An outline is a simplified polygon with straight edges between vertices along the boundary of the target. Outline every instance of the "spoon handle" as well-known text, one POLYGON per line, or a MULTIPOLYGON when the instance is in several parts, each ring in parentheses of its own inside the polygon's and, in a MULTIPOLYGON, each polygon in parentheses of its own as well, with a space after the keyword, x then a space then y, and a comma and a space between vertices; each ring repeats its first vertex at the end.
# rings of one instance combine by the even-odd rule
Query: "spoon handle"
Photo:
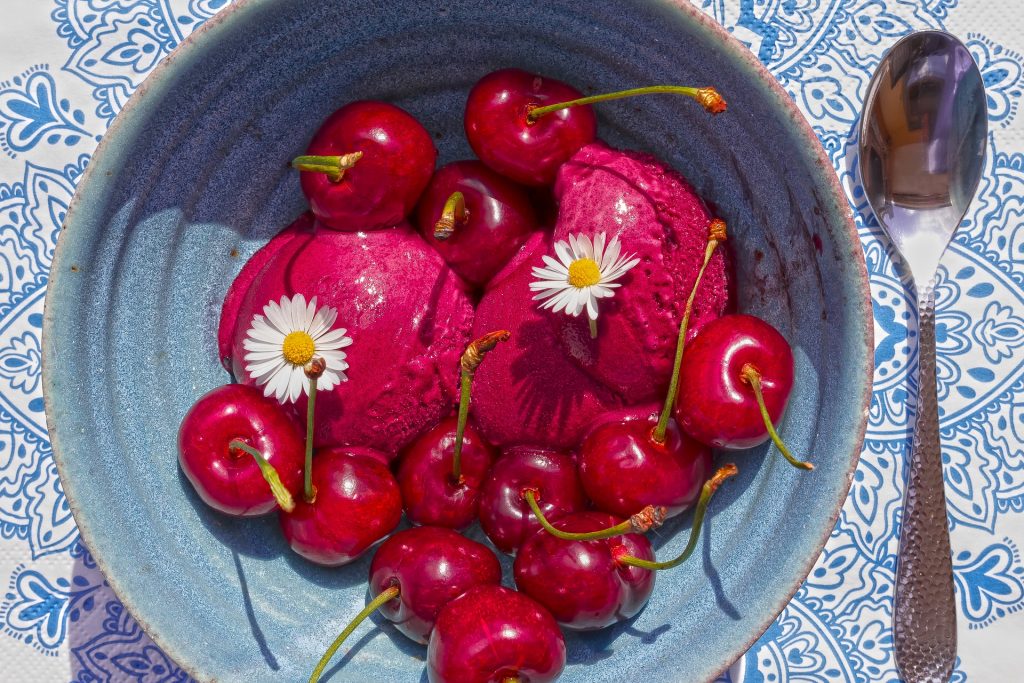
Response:
POLYGON ((893 624, 896 662, 905 683, 946 683, 951 677, 956 655, 956 613, 951 556, 940 447, 935 364, 935 298, 932 280, 919 294, 919 349, 917 414, 909 464, 896 576, 893 624))

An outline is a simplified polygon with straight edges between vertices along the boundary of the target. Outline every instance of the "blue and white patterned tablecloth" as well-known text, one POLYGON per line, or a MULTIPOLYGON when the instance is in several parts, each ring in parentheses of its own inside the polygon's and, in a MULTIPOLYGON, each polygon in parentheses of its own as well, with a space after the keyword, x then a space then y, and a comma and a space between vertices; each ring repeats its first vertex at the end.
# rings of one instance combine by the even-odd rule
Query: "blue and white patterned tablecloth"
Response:
MULTIPOLYGON (((960 656, 954 681, 1020 681, 1024 638, 1024 570, 1019 547, 1024 540, 1024 120, 1018 111, 1024 82, 1024 0, 694 0, 754 51, 797 101, 828 150, 854 207, 871 279, 876 335, 876 376, 867 439, 852 491, 826 550, 798 595, 745 658, 745 681, 896 682, 890 627, 893 576, 907 443, 907 371, 916 361, 915 324, 891 249, 871 216, 855 174, 858 112, 871 72, 887 46, 912 29, 943 28, 966 39, 986 79, 991 132, 984 179, 966 220, 944 261, 937 290, 937 326, 940 411, 959 612, 960 656)), ((79 538, 58 480, 47 437, 40 383, 40 339, 44 293, 57 233, 76 183, 107 126, 148 72, 185 36, 227 4, 227 0, 0 0, 0 576, 9 584, 0 596, 0 682, 184 682, 188 678, 153 645, 114 597, 79 538)))

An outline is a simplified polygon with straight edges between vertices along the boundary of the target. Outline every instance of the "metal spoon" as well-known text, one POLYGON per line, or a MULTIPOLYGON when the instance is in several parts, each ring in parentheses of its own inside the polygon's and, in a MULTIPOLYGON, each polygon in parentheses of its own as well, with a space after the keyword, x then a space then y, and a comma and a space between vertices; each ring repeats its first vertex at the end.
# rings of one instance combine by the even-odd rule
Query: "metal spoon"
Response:
POLYGON ((918 398, 896 574, 893 622, 897 666, 906 683, 946 683, 951 676, 956 656, 956 610, 940 448, 935 367, 935 279, 941 257, 966 211, 980 180, 987 132, 987 107, 982 77, 966 47, 956 38, 940 31, 922 31, 903 38, 884 56, 870 84, 862 116, 860 135, 860 172, 867 199, 880 224, 900 252, 916 286, 919 323, 918 398))

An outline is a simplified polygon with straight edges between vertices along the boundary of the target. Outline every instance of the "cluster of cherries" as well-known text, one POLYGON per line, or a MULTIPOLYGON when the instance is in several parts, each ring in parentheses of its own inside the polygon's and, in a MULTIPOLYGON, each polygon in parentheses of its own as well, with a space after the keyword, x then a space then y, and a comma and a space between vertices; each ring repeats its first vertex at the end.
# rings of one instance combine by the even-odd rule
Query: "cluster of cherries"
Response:
MULTIPOLYGON (((541 682, 557 679, 565 664, 565 645, 559 626, 576 630, 600 629, 638 614, 653 592, 655 571, 678 566, 693 552, 709 501, 720 484, 738 471, 732 464, 713 471, 711 448, 746 449, 772 438, 792 464, 810 469, 786 451, 772 425, 782 417, 793 383, 793 357, 787 342, 774 328, 753 316, 730 314, 709 323, 685 345, 688 318, 703 267, 693 287, 680 328, 670 388, 661 413, 641 408, 605 415, 591 428, 575 453, 528 445, 508 448, 499 456, 469 422, 470 386, 487 352, 510 337, 508 331, 495 331, 470 343, 462 358, 459 411, 413 441, 393 464, 391 454, 358 445, 313 450, 314 387, 325 366, 317 357, 305 368, 311 387, 306 429, 262 390, 242 384, 224 385, 201 398, 184 418, 179 435, 179 464, 204 502, 230 516, 256 516, 279 510, 281 528, 292 549, 309 560, 327 566, 346 565, 383 539, 369 567, 370 602, 329 648, 309 679, 316 681, 341 643, 365 617, 377 610, 411 640, 428 644, 427 671, 432 683, 541 682), (644 532, 695 506, 689 543, 677 558, 659 563, 644 532), (493 550, 458 533, 477 521, 497 550, 513 554, 516 591, 501 586, 501 568, 493 550), (403 515, 415 526, 393 534, 403 515)), ((512 257, 538 223, 528 187, 550 186, 560 165, 596 137, 596 119, 588 104, 652 91, 689 95, 714 114, 726 108, 715 89, 664 86, 586 97, 564 83, 510 68, 487 75, 470 92, 465 115, 466 134, 480 161, 457 161, 434 172, 436 152, 429 134, 413 117, 393 105, 372 101, 352 102, 329 117, 295 165, 312 209, 321 222, 340 231, 393 225, 413 213, 420 229, 467 284, 484 284, 512 257)), ((704 265, 725 236, 723 221, 711 223, 704 265)))

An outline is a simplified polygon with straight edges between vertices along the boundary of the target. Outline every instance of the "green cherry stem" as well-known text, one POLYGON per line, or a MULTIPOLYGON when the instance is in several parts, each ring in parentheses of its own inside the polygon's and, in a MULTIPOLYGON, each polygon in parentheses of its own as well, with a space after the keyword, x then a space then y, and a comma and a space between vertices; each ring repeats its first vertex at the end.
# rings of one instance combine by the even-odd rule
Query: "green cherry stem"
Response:
POLYGON ((750 386, 754 393, 763 420, 769 435, 776 446, 788 462, 795 467, 809 471, 815 469, 813 464, 796 458, 785 445, 775 428, 764 401, 761 383, 761 373, 752 365, 748 363, 741 368, 741 380, 750 386))
POLYGON ((665 441, 668 424, 675 404, 687 331, 697 290, 705 271, 718 244, 726 240, 726 225, 724 221, 716 218, 709 225, 709 234, 702 265, 697 275, 687 301, 679 329, 672 373, 668 390, 658 422, 652 434, 654 441, 660 444, 665 441))
POLYGON ((511 336, 508 330, 499 330, 490 332, 475 340, 468 345, 461 357, 460 362, 461 373, 460 380, 460 397, 452 465, 452 480, 457 483, 462 482, 461 463, 461 456, 465 430, 468 419, 472 380, 486 353, 494 349, 497 344, 508 340, 511 336))
POLYGON ((363 152, 356 152, 335 156, 320 156, 304 155, 296 157, 291 163, 292 167, 300 171, 306 172, 323 173, 333 182, 339 182, 343 177, 346 171, 352 168, 363 156, 363 152))
POLYGON ((304 498, 307 503, 313 503, 316 496, 316 490, 312 483, 312 471, 313 449, 315 430, 315 404, 318 387, 318 380, 326 368, 326 363, 322 357, 315 355, 303 369, 309 381, 306 421, 305 456, 304 469, 304 498))
POLYGON ((704 485, 696 507, 690 535, 686 546, 679 556, 670 561, 660 562, 646 560, 627 555, 620 556, 616 559, 619 563, 651 570, 662 570, 671 569, 685 562, 693 552, 696 547, 702 528, 708 506, 715 492, 724 481, 738 473, 738 469, 735 465, 730 463, 718 469, 704 485))
POLYGON ((240 450, 252 456, 255 460, 271 490, 279 506, 286 512, 293 512, 295 505, 294 500, 291 494, 282 482, 277 471, 263 456, 259 451, 240 440, 236 439, 229 442, 229 450, 240 450))
POLYGON ((375 598, 348 624, 327 649, 310 675, 309 683, 316 683, 330 661, 336 652, 347 638, 367 617, 386 603, 399 596, 400 590, 398 586, 391 586, 382 592, 375 598))
POLYGON ((573 100, 529 109, 527 116, 527 122, 531 124, 536 123, 539 118, 547 114, 571 107, 587 105, 612 100, 650 94, 675 94, 685 96, 695 100, 710 113, 717 114, 725 111, 727 106, 725 101, 714 87, 705 87, 701 88, 670 85, 657 85, 623 90, 610 93, 589 96, 573 100))
POLYGON ((668 510, 662 506, 657 507, 649 505, 623 522, 605 529, 588 532, 565 532, 553 526, 544 515, 537 501, 539 493, 536 489, 526 488, 521 495, 526 501, 537 520, 546 531, 559 539, 573 541, 585 541, 609 538, 630 533, 644 533, 652 528, 656 528, 664 522, 668 510))
POLYGON ((434 238, 439 241, 446 241, 451 237, 457 226, 466 224, 469 216, 463 193, 456 191, 448 199, 443 208, 441 216, 435 224, 434 231, 434 238))

